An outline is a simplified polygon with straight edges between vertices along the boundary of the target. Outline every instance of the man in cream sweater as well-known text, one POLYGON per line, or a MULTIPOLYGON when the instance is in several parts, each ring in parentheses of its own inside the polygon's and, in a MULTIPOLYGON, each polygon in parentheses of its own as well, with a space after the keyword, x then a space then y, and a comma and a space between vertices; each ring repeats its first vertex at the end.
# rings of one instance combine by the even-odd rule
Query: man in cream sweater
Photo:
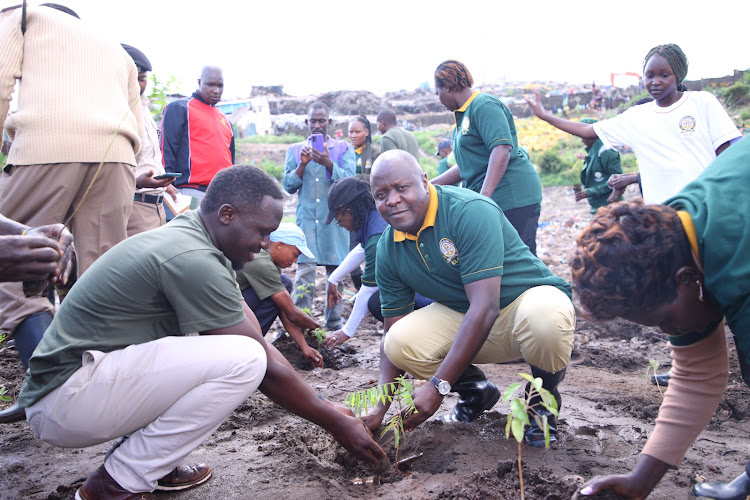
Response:
MULTIPOLYGON (((136 68, 132 60, 117 42, 98 35, 66 8, 51 4, 41 6, 9 7, 0 12, 0 124, 4 126, 13 142, 0 181, 0 213, 23 224, 37 226, 65 222, 75 237, 78 272, 79 276, 102 254, 126 237, 126 228, 133 201, 135 154, 139 149, 142 120, 136 68), (18 111, 5 120, 16 81, 18 80, 18 111)), ((25 297, 20 283, 5 283, 0 286, 0 329, 12 332, 24 366, 52 319, 53 305, 46 297, 25 297)))

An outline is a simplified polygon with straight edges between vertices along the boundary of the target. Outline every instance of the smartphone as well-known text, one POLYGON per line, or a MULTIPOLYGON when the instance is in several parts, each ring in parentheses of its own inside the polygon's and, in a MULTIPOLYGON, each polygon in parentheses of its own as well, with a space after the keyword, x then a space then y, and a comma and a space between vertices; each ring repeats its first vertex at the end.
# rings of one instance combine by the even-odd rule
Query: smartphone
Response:
POLYGON ((308 139, 309 145, 321 153, 325 152, 325 140, 323 134, 312 134, 308 139))
POLYGON ((153 177, 154 180, 160 180, 170 178, 177 178, 182 176, 182 174, 180 173, 163 173, 165 174, 158 175, 153 177))

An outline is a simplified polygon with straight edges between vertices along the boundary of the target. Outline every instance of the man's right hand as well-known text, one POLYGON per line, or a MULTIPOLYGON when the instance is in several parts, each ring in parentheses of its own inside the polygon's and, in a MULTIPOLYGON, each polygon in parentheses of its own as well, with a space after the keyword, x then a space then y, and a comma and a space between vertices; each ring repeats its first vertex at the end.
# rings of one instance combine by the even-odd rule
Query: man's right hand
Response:
POLYGON ((312 148, 309 146, 304 146, 301 151, 300 156, 300 166, 306 166, 311 160, 312 162, 312 148))
POLYGON ((380 446, 372 439, 371 433, 361 420, 354 417, 342 416, 328 429, 331 435, 345 448, 359 459, 383 469, 387 467, 388 461, 387 456, 380 446))
POLYGON ((372 410, 369 414, 362 417, 361 416, 361 420, 364 424, 370 431, 374 431, 381 425, 387 409, 379 404, 376 408, 372 410))
POLYGON ((51 276, 57 269, 59 256, 58 241, 41 235, 14 235, 12 236, 0 236, 0 281, 10 282, 31 281, 43 280, 51 276))
MULTIPOLYGON (((55 244, 46 243, 45 246, 50 246, 58 251, 57 260, 57 264, 55 268, 52 272, 38 279, 49 278, 52 284, 65 285, 73 268, 73 261, 75 257, 73 242, 73 236, 63 224, 53 224, 31 228, 27 231, 25 237, 39 237, 53 240, 55 244)), ((32 279, 22 281, 34 281, 32 279)))
POLYGON ((331 349, 346 342, 350 338, 342 329, 328 335, 323 345, 323 347, 327 349, 331 349))

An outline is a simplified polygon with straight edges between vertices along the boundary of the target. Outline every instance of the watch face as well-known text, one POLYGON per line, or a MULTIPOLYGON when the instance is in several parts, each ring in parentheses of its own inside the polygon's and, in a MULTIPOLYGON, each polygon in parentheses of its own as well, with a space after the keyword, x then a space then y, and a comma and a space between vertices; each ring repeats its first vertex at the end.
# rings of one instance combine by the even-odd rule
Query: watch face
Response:
POLYGON ((442 380, 439 384, 438 387, 438 391, 441 395, 445 395, 449 393, 451 388, 450 384, 446 381, 442 380))

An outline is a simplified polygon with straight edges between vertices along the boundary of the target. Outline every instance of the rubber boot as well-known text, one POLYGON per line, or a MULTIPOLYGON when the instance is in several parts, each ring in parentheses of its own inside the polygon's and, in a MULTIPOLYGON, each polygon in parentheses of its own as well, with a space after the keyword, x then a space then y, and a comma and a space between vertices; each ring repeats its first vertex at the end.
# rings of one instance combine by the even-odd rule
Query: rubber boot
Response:
POLYGON ((745 500, 750 493, 750 476, 745 472, 730 482, 725 483, 717 482, 705 482, 695 484, 692 489, 692 494, 700 498, 708 498, 718 500, 745 500))
POLYGON ((663 387, 668 387, 671 376, 671 372, 664 372, 666 373, 653 374, 650 379, 652 384, 657 385, 663 387))
MULTIPOLYGON (((531 375, 536 378, 541 378, 543 382, 542 387, 550 392, 552 396, 556 399, 558 411, 561 409, 562 398, 557 388, 564 378, 566 370, 565 368, 555 373, 547 372, 537 367, 531 366, 531 375)), ((530 414, 531 425, 525 430, 525 439, 527 444, 534 447, 545 447, 544 431, 538 425, 530 414)), ((556 417, 539 404, 534 409, 540 417, 546 415, 549 428, 549 440, 550 444, 557 442, 557 421, 556 417)), ((530 406, 541 401, 541 397, 537 396, 530 401, 530 406)), ((527 395, 532 384, 527 383, 525 391, 527 395)))
POLYGON ((45 332, 51 323, 53 317, 50 312, 46 311, 33 314, 25 318, 17 327, 13 333, 13 337, 15 340, 15 348, 17 351, 25 369, 28 369, 29 361, 35 349, 41 340, 45 332))
POLYGON ((492 408, 500 398, 500 391, 485 375, 479 368, 474 365, 470 364, 451 388, 451 392, 458 392, 459 399, 452 412, 439 418, 445 422, 461 422, 465 423, 472 422, 484 412, 492 408))

